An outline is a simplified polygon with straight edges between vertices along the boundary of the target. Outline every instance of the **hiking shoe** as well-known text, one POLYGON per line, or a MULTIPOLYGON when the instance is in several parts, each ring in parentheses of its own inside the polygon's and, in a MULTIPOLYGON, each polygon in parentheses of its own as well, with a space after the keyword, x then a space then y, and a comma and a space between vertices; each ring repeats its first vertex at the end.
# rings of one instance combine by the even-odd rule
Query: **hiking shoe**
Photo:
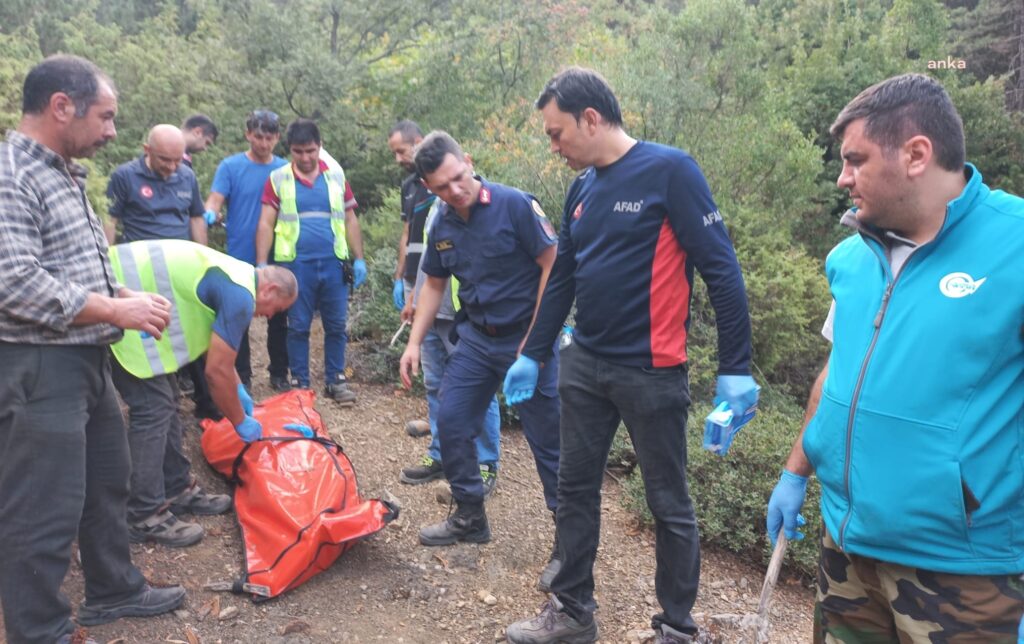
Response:
POLYGON ((349 388, 347 381, 344 376, 339 375, 333 382, 329 383, 325 386, 325 394, 336 402, 343 406, 352 406, 356 401, 356 393, 349 388))
POLYGON ((577 621, 562 610, 562 604, 554 595, 543 606, 540 614, 533 618, 519 621, 508 626, 506 630, 506 639, 511 644, 588 644, 596 641, 599 635, 598 623, 593 617, 587 625, 577 621))
POLYGON ((431 434, 429 422, 421 420, 411 420, 406 423, 405 430, 409 436, 416 438, 431 434))
MULTIPOLYGON (((495 465, 490 464, 480 465, 481 475, 484 493, 483 496, 484 500, 489 499, 493 494, 496 487, 497 475, 497 469, 495 465)), ((447 505, 453 502, 453 495, 449 486, 442 486, 437 491, 435 497, 436 501, 443 505, 447 505)))
POLYGON ((675 629, 665 624, 661 624, 655 631, 655 644, 691 644, 696 641, 695 637, 675 629))
POLYGON ((293 385, 287 376, 276 376, 270 375, 270 386, 274 391, 279 393, 288 391, 293 388, 293 385))
POLYGON ((413 485, 419 485, 437 479, 444 477, 443 467, 440 461, 434 459, 426 454, 421 460, 420 465, 404 468, 400 474, 400 482, 413 485))
POLYGON ((117 603, 90 605, 87 600, 80 605, 76 621, 82 626, 93 626, 111 622, 123 617, 139 617, 152 616, 168 612, 179 608, 184 602, 186 591, 182 586, 173 586, 158 588, 151 587, 147 584, 142 587, 138 593, 117 603))
POLYGON ((180 395, 183 397, 192 395, 195 391, 195 385, 189 373, 185 371, 178 371, 176 374, 177 384, 180 395))
POLYGON ((425 527, 420 532, 419 537, 421 545, 432 546, 450 545, 460 541, 471 543, 486 543, 490 541, 491 535, 483 503, 467 503, 458 504, 454 513, 449 512, 449 517, 442 522, 425 527))
POLYGON ((542 572, 537 583, 537 588, 543 592, 550 593, 553 580, 560 570, 562 566, 562 562, 560 558, 558 533, 556 527, 551 555, 548 562, 542 572))
POLYGON ((203 515, 209 516, 223 514, 231 508, 232 500, 229 495, 221 494, 206 494, 196 481, 191 486, 169 501, 169 510, 176 515, 184 514, 203 515))
POLYGON ((171 547, 184 547, 192 545, 200 541, 204 534, 204 529, 198 524, 182 521, 169 511, 165 510, 152 516, 141 522, 129 525, 129 538, 132 543, 154 542, 171 547))
POLYGON ((292 377, 289 382, 289 389, 309 389, 309 382, 300 382, 299 378, 292 377))

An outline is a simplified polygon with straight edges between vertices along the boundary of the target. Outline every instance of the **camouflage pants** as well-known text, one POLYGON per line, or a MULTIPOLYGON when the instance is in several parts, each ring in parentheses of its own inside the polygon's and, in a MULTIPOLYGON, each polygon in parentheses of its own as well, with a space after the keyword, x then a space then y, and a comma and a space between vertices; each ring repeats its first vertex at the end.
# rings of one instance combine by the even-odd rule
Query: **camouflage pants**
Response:
POLYGON ((910 643, 987 644, 1016 644, 1018 624, 1024 611, 1024 584, 1014 575, 973 576, 940 573, 893 564, 842 552, 823 527, 814 622, 814 644, 906 644, 910 643))

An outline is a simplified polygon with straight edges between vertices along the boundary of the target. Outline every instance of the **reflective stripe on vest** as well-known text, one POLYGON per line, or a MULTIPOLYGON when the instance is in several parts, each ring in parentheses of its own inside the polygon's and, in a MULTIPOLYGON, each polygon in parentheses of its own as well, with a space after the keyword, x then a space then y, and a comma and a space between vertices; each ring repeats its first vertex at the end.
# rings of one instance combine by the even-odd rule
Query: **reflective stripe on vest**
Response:
POLYGON ((117 245, 108 250, 116 279, 131 290, 160 294, 172 302, 170 321, 159 340, 150 335, 127 329, 122 339, 111 347, 116 359, 130 374, 143 379, 174 372, 198 358, 208 349, 215 313, 200 300, 196 291, 202 278, 211 267, 220 268, 234 282, 244 287, 255 297, 255 269, 250 265, 189 241, 177 240, 156 240, 117 245))
MULTIPOLYGON (((279 262, 295 261, 297 243, 300 231, 300 218, 308 216, 325 216, 322 212, 308 213, 298 213, 296 199, 295 174, 291 163, 273 171, 270 176, 272 187, 279 200, 279 210, 274 232, 274 261, 279 262)), ((331 212, 326 214, 331 218, 331 227, 334 238, 334 251, 339 260, 348 260, 348 249, 345 228, 345 175, 340 166, 335 169, 328 169, 322 172, 327 186, 331 212)))
MULTIPOLYGON (((440 209, 441 200, 435 198, 432 203, 423 227, 423 242, 420 252, 424 252, 427 244, 428 231, 440 209)), ((459 281, 453 274, 449 281, 450 286, 452 305, 456 313, 461 309, 461 301, 458 297, 459 285, 459 281)), ((413 244, 407 245, 411 249, 413 244)))

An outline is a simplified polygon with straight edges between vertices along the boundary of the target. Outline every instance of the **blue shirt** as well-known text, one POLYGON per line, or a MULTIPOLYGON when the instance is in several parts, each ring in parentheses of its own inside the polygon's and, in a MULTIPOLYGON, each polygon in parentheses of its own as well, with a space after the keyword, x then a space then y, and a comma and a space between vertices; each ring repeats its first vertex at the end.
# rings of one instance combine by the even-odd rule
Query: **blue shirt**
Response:
POLYGON ((454 275, 460 282, 458 294, 471 321, 481 325, 506 326, 530 320, 535 307, 541 270, 535 259, 556 242, 555 233, 536 200, 522 191, 496 183, 483 182, 478 201, 471 209, 467 222, 446 204, 442 206, 431 227, 421 265, 424 272, 429 276, 446 278, 454 275))
POLYGON ((255 238, 261 210, 261 198, 264 186, 271 172, 287 162, 283 159, 274 155, 270 163, 264 164, 255 163, 243 152, 228 157, 218 165, 210 191, 222 194, 227 201, 226 221, 227 235, 227 253, 233 257, 251 263, 255 263, 255 238))
POLYGON ((535 325, 522 353, 542 362, 551 352, 551 347, 575 299, 576 305, 574 342, 612 363, 641 367, 673 367, 686 361, 686 343, 694 268, 700 272, 716 312, 720 374, 748 374, 751 350, 751 329, 744 284, 729 236, 700 168, 689 154, 671 147, 640 141, 619 159, 606 167, 586 169, 571 185, 565 203, 556 262, 549 279, 535 325))
POLYGON ((197 180, 192 170, 182 164, 166 181, 147 166, 143 155, 136 159, 121 165, 111 174, 107 189, 107 195, 110 200, 109 216, 122 221, 122 243, 142 240, 169 239, 190 240, 190 218, 202 216, 204 209, 197 180))
POLYGON ((213 331, 237 352, 243 337, 251 322, 255 311, 255 300, 248 290, 232 281, 220 268, 210 268, 197 286, 197 295, 203 303, 215 312, 213 331))

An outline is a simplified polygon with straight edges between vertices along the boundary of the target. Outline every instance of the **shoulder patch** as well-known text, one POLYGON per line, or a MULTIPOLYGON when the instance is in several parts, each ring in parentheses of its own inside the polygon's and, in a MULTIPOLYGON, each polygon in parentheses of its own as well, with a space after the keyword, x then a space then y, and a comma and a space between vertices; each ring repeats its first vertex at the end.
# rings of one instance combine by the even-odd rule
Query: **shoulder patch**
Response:
POLYGON ((536 215, 542 218, 546 218, 546 215, 538 201, 534 198, 531 202, 532 208, 536 215))

